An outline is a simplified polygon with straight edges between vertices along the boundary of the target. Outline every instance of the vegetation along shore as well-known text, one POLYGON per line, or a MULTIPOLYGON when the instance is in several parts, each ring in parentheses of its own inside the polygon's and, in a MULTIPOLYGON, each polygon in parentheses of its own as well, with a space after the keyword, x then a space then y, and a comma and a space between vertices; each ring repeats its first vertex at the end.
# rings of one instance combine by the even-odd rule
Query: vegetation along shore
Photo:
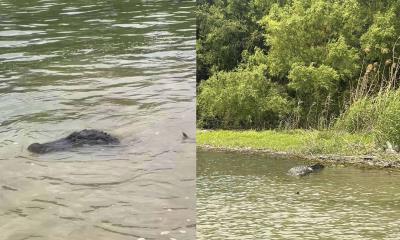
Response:
POLYGON ((254 131, 250 130, 244 131, 214 130, 197 130, 197 145, 199 149, 214 151, 229 151, 247 153, 262 153, 270 155, 274 155, 299 158, 305 160, 313 160, 335 164, 346 165, 350 164, 365 167, 392 168, 400 168, 400 155, 393 150, 380 148, 374 143, 373 137, 367 134, 356 134, 342 133, 334 131, 313 131, 299 130, 277 131, 270 130, 266 131, 254 131))
POLYGON ((327 1, 322 0, 262 1, 215 0, 211 1, 199 1, 197 12, 197 128, 210 130, 223 129, 215 131, 198 131, 197 141, 200 146, 229 149, 247 149, 291 153, 311 157, 320 154, 327 156, 357 156, 366 164, 382 162, 376 166, 398 166, 394 163, 399 160, 400 142, 400 24, 400 1, 340 0, 327 1))

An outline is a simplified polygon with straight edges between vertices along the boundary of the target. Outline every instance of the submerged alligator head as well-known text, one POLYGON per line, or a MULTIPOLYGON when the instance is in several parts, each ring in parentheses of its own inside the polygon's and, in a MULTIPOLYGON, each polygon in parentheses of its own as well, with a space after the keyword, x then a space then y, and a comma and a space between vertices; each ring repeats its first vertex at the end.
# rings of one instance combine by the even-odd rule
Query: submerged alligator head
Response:
POLYGON ((297 166, 290 169, 289 168, 288 174, 292 176, 304 176, 310 174, 310 173, 322 170, 324 167, 324 165, 323 165, 319 163, 315 164, 310 166, 306 165, 297 166))
POLYGON ((81 131, 72 133, 66 137, 58 140, 41 144, 39 143, 35 143, 31 144, 28 148, 29 151, 40 154, 57 151, 62 151, 77 147, 80 147, 86 145, 99 145, 114 144, 118 144, 119 140, 115 137, 114 137, 109 134, 102 131, 96 130, 88 130, 86 129, 81 131))

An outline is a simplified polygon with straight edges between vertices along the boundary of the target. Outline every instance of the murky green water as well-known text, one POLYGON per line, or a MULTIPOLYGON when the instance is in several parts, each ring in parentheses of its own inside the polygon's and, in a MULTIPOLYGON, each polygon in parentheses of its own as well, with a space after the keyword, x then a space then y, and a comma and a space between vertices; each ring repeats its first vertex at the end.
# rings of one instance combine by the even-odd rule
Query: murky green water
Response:
POLYGON ((287 170, 296 165, 303 163, 299 160, 275 158, 259 155, 244 155, 229 153, 216 153, 199 151, 197 155, 197 223, 198 239, 337 239, 400 239, 400 172, 384 170, 370 170, 348 167, 327 167, 322 172, 301 178, 291 177, 286 174, 287 170))
POLYGON ((193 239, 195 231, 195 156, 194 140, 181 140, 181 130, 193 136, 195 132, 195 32, 194 1, 175 1, 139 0, 116 1, 0 0, 0 239, 50 239, 193 239), (83 128, 93 128, 107 131, 122 139, 119 147, 87 147, 68 152, 53 153, 41 156, 29 153, 26 148, 30 143, 51 141, 83 128))

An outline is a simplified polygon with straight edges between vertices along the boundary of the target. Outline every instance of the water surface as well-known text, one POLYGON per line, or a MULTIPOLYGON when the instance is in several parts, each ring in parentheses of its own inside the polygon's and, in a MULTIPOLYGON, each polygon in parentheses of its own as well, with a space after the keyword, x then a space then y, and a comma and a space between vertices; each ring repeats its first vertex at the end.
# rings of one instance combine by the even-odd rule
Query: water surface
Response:
POLYGON ((329 166, 319 173, 300 178, 286 175, 287 170, 296 165, 303 164, 301 160, 278 158, 273 158, 263 155, 245 155, 230 153, 216 153, 199 151, 197 155, 197 216, 198 239, 322 239, 369 239, 373 240, 384 239, 400 239, 399 225, 400 221, 400 171, 362 169, 350 167, 339 167, 329 166))
POLYGON ((193 239, 195 231, 195 145, 192 139, 182 141, 181 132, 186 131, 190 137, 195 134, 195 32, 194 1, 174 1, 140 0, 114 1, 0 0, 0 224, 0 239, 50 239, 193 239), (65 136, 73 131, 90 128, 105 130, 121 139, 121 146, 108 146, 86 147, 72 151, 38 155, 30 153, 25 149, 33 142, 46 142, 65 136))

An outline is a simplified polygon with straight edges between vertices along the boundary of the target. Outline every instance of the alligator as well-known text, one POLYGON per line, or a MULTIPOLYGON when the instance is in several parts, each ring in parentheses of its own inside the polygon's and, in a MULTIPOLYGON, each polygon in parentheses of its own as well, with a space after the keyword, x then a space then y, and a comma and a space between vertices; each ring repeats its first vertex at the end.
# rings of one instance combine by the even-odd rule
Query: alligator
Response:
POLYGON ((58 151, 65 151, 70 149, 87 145, 99 145, 116 144, 120 143, 118 139, 105 132, 97 130, 91 130, 85 129, 85 130, 74 132, 69 135, 68 136, 54 141, 41 144, 39 143, 34 143, 28 146, 28 150, 31 152, 41 154, 58 151))
POLYGON ((318 164, 310 165, 303 165, 294 167, 290 169, 289 168, 288 174, 292 176, 304 176, 309 174, 315 172, 322 170, 324 167, 324 165, 317 163, 318 164))

